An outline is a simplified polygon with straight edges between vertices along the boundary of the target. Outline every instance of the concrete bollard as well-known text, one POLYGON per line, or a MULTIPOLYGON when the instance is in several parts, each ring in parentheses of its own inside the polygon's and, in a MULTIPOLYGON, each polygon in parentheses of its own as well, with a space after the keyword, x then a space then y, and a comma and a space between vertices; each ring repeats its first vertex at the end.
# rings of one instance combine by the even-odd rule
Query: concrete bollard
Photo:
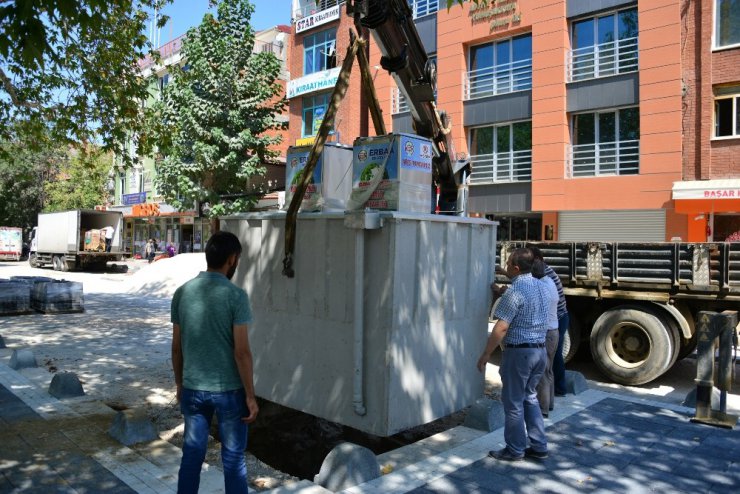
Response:
POLYGON ((483 398, 477 400, 468 411, 464 421, 463 426, 486 432, 491 432, 499 428, 504 426, 505 420, 505 416, 502 403, 488 398, 483 398))
POLYGON ((323 462, 319 472, 314 478, 314 483, 334 492, 338 492, 371 480, 380 476, 380 467, 374 453, 365 447, 350 443, 341 443, 331 450, 323 462))
POLYGON ((1 334, 0 337, 0 349, 2 349, 7 348, 7 347, 1 334))
POLYGON ((9 365, 12 369, 17 370, 25 368, 33 368, 37 367, 36 359, 34 354, 31 350, 27 349, 20 349, 18 350, 13 350, 10 361, 9 365))
POLYGON ((72 372, 62 372, 60 373, 56 373, 52 379, 48 391, 50 395, 58 399, 77 397, 85 395, 82 385, 76 374, 72 372))
POLYGON ((137 443, 151 441, 159 438, 154 425, 149 419, 143 410, 129 409, 118 412, 111 426, 108 431, 109 435, 118 441, 127 446, 137 443))
POLYGON ((577 395, 587 390, 588 390, 588 383, 582 373, 575 371, 570 371, 566 370, 565 374, 566 386, 566 392, 571 393, 577 395))

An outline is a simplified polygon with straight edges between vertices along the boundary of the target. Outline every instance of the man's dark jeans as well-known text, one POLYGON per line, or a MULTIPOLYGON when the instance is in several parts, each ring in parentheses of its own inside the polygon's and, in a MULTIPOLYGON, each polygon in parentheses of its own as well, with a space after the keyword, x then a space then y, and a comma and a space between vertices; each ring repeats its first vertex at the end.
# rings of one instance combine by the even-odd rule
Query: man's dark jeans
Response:
MULTIPOLYGON (((569 326, 569 315, 567 311, 560 319, 559 317, 558 326, 559 338, 558 345, 553 362, 554 386, 555 395, 566 395, 565 369, 565 365, 563 353, 563 348, 564 338, 569 326)), ((571 342, 571 345, 578 343, 576 342, 571 342)))
POLYGON ((217 417, 221 444, 221 451, 224 473, 226 494, 248 494, 246 464, 244 453, 247 446, 247 424, 241 419, 248 416, 244 389, 222 392, 197 391, 183 388, 181 398, 181 411, 184 416, 185 427, 184 436, 183 453, 178 480, 178 494, 198 493, 201 468, 206 454, 210 424, 214 413, 217 417))

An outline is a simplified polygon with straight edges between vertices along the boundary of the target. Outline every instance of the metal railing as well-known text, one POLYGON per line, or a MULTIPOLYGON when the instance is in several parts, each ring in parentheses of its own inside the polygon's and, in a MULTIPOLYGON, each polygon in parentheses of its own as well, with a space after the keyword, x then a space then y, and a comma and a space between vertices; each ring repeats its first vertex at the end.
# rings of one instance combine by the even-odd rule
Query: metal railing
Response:
POLYGON ((569 153, 568 178, 593 176, 638 174, 639 170, 639 140, 628 140, 622 141, 576 145, 572 145, 569 153))
POLYGON ((526 59, 506 64, 469 71, 463 74, 464 99, 466 100, 532 89, 532 59, 526 59))
POLYGON ((283 46, 281 43, 260 41, 256 40, 254 44, 253 52, 256 53, 265 52, 272 53, 278 56, 282 51, 283 46))
POLYGON ((638 37, 633 37, 615 41, 581 48, 569 51, 567 57, 567 66, 568 82, 573 82, 588 79, 603 77, 630 72, 638 71, 638 37))
POLYGON ((391 87, 391 114, 397 114, 409 111, 408 103, 404 95, 400 91, 397 87, 391 87))
POLYGON ((409 5, 413 12, 413 17, 414 19, 430 14, 437 12, 439 9, 438 0, 408 0, 409 5))
POLYGON ((342 0, 321 0, 317 2, 316 0, 304 0, 299 8, 293 11, 293 19, 298 19, 309 16, 336 6, 345 2, 342 0))
POLYGON ((472 170, 469 179, 471 185, 489 184, 505 182, 510 182, 531 181, 532 171, 532 150, 522 150, 518 151, 501 152, 494 154, 486 154, 470 156, 472 170))

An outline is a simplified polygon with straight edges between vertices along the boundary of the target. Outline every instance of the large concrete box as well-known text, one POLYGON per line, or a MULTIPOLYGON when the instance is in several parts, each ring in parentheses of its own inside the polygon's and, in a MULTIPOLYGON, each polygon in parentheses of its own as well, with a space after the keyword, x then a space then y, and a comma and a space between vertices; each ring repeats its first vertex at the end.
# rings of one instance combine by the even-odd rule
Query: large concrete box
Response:
POLYGON ((250 326, 250 338, 255 364, 255 385, 259 397, 379 436, 387 436, 459 411, 483 395, 483 375, 476 370, 476 362, 485 344, 495 259, 495 223, 480 219, 382 212, 379 229, 359 230, 346 227, 343 213, 303 213, 298 216, 293 279, 283 276, 285 214, 279 213, 247 214, 222 219, 222 228, 237 234, 245 247, 234 281, 249 292, 255 320, 250 326), (354 289, 363 290, 362 393, 367 414, 359 416, 354 407, 354 289), (356 241, 364 247, 363 273, 355 272, 356 241))

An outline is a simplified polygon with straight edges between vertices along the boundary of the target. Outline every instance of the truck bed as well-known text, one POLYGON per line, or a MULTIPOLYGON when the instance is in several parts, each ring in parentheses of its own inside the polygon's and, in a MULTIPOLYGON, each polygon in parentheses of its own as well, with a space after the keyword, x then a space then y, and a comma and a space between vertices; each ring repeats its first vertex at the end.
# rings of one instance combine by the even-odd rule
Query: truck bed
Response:
POLYGON ((740 299, 740 243, 723 242, 701 243, 666 242, 658 243, 586 242, 534 242, 514 241, 497 244, 497 264, 501 265, 502 252, 505 260, 512 249, 531 245, 539 247, 546 261, 559 276, 567 293, 608 298, 610 291, 634 291, 650 299, 687 298, 710 299, 740 299), (652 296, 644 293, 651 292, 652 296))

